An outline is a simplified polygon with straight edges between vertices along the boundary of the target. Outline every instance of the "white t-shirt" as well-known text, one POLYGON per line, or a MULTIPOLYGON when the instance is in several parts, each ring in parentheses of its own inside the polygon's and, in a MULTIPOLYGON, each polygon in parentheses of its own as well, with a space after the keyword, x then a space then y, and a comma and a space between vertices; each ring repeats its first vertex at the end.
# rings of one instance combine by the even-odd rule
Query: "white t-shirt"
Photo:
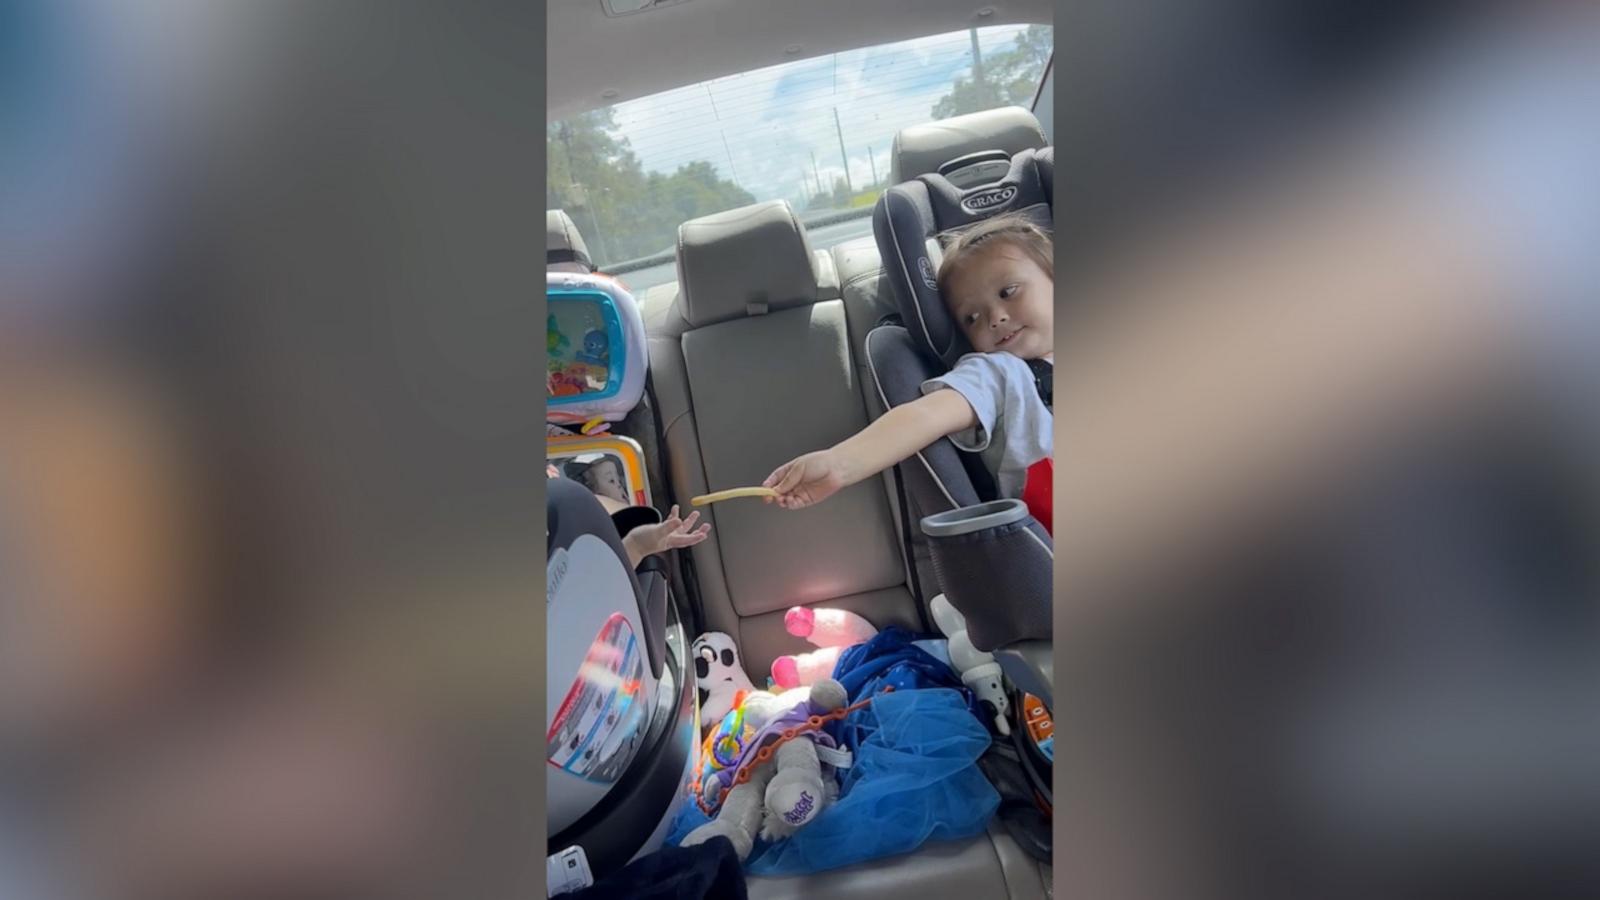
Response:
POLYGON ((1053 414, 1040 399, 1031 369, 1024 360, 1006 352, 964 354, 950 372, 921 384, 924 395, 939 389, 954 389, 967 400, 976 414, 977 426, 951 436, 958 449, 978 453, 990 472, 994 474, 998 493, 1003 499, 1021 497, 1030 466, 1045 458, 1053 458, 1053 414))

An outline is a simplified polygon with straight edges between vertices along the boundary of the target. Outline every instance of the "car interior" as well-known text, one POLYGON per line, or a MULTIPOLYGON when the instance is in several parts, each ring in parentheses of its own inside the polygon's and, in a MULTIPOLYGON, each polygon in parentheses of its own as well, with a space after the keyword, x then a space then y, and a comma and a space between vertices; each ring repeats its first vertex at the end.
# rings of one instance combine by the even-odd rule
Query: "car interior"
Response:
MULTIPOLYGON (((657 509, 726 487, 760 484, 777 462, 836 443, 880 416, 928 373, 876 345, 907 341, 927 324, 905 321, 916 306, 904 260, 883 255, 889 223, 874 221, 874 232, 818 248, 789 200, 770 199, 689 219, 678 224, 673 280, 636 290, 648 348, 648 383, 640 403, 609 430, 637 442, 657 509)), ((875 624, 932 633, 929 603, 952 580, 918 523, 925 517, 995 499, 978 466, 949 446, 936 446, 907 464, 842 491, 825 504, 782 516, 760 503, 720 503, 700 509, 710 537, 657 568, 671 584, 666 611, 646 612, 679 624, 665 661, 680 686, 694 674, 684 657, 682 635, 718 630, 734 637, 751 680, 761 685, 775 657, 809 648, 785 629, 785 611, 795 605, 836 607, 858 613, 875 624)), ((1051 7, 1039 1, 980 6, 941 0, 919 5, 915 17, 884 7, 821 0, 812 4, 750 3, 735 11, 711 0, 649 3, 592 0, 549 5, 550 119, 685 84, 824 53, 1001 23, 1050 23, 1051 7)), ((1052 866, 1025 851, 997 819, 975 840, 927 843, 913 853, 804 876, 749 878, 751 897, 1050 897, 1052 866)), ((1004 182, 1026 165, 1036 206, 1049 216, 1052 165, 1049 66, 1035 92, 1036 110, 1008 105, 901 128, 890 149, 890 185, 935 175, 962 192, 1004 182)), ((1015 587, 1036 609, 1031 626, 987 624, 975 603, 964 608, 975 634, 988 627, 998 636, 987 642, 1013 682, 1049 699, 1049 535, 1029 519, 1022 567, 1033 574, 1015 587)), ((585 272, 592 260, 581 213, 555 208, 547 213, 547 262, 552 272, 585 272)), ((577 826, 549 836, 551 853, 576 840, 577 826)), ((939 222, 918 222, 917 243, 928 243, 939 222)), ((597 808, 576 825, 592 827, 603 817, 597 808)), ((638 788, 631 774, 618 793, 638 788)))

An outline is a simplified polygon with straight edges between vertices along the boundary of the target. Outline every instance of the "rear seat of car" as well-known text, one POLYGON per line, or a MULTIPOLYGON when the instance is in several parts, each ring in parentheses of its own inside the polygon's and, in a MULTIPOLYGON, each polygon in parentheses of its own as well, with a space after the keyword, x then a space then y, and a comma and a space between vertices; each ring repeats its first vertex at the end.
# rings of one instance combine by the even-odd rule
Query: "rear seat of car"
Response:
MULTIPOLYGON (((869 423, 851 328, 831 256, 814 254, 787 202, 774 201, 686 222, 679 231, 679 295, 666 311, 647 309, 652 377, 670 466, 668 482, 679 500, 714 490, 758 484, 778 465, 804 452, 829 446, 869 423)), ((783 613, 794 604, 827 604, 857 611, 878 625, 921 626, 907 582, 896 522, 880 483, 874 479, 841 492, 824 505, 790 513, 749 499, 707 507, 713 538, 693 549, 694 562, 708 627, 735 636, 752 679, 761 685, 775 656, 808 648, 783 629, 783 613)))
MULTIPOLYGON (((668 484, 676 502, 713 490, 757 484, 775 467, 798 454, 832 445, 882 413, 862 350, 866 332, 894 308, 871 238, 815 253, 787 202, 773 201, 684 223, 678 249, 679 284, 650 289, 641 297, 649 343, 653 393, 666 450, 668 484)), ((776 655, 810 649, 783 629, 783 614, 791 604, 821 604, 854 610, 880 626, 924 627, 902 554, 894 492, 887 477, 861 483, 810 509, 790 513, 752 500, 731 501, 705 508, 714 528, 710 539, 691 550, 707 629, 727 632, 737 639, 753 682, 761 686, 776 655)), ((997 825, 987 835, 968 841, 930 844, 915 853, 806 877, 750 879, 750 896, 763 899, 824 895, 836 898, 1048 897, 1049 869, 1026 855, 997 825)))

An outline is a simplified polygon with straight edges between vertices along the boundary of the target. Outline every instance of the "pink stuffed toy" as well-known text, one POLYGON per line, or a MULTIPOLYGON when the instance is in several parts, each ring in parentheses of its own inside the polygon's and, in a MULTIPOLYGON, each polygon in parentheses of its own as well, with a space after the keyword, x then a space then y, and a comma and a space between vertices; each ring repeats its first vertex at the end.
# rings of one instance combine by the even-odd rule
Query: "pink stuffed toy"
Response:
POLYGON ((821 649, 803 654, 780 656, 771 664, 772 681, 783 690, 810 685, 821 679, 830 678, 840 655, 845 648, 868 640, 877 634, 876 628, 859 615, 840 609, 794 606, 785 615, 786 630, 794 636, 803 638, 821 649))

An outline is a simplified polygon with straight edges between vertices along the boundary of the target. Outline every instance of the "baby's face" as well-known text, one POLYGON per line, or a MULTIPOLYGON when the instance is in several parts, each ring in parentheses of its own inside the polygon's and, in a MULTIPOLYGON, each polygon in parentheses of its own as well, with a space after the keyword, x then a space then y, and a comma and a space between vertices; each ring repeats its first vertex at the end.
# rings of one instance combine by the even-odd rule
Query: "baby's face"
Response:
POLYGON ((997 243, 979 251, 962 266, 949 275, 946 303, 975 350, 982 352, 1007 352, 1024 359, 1041 358, 1053 352, 1053 281, 1025 251, 1009 244, 997 243))
POLYGON ((621 501, 626 501, 627 497, 626 490, 616 464, 608 460, 597 462, 591 470, 593 474, 595 489, 601 493, 621 501))

